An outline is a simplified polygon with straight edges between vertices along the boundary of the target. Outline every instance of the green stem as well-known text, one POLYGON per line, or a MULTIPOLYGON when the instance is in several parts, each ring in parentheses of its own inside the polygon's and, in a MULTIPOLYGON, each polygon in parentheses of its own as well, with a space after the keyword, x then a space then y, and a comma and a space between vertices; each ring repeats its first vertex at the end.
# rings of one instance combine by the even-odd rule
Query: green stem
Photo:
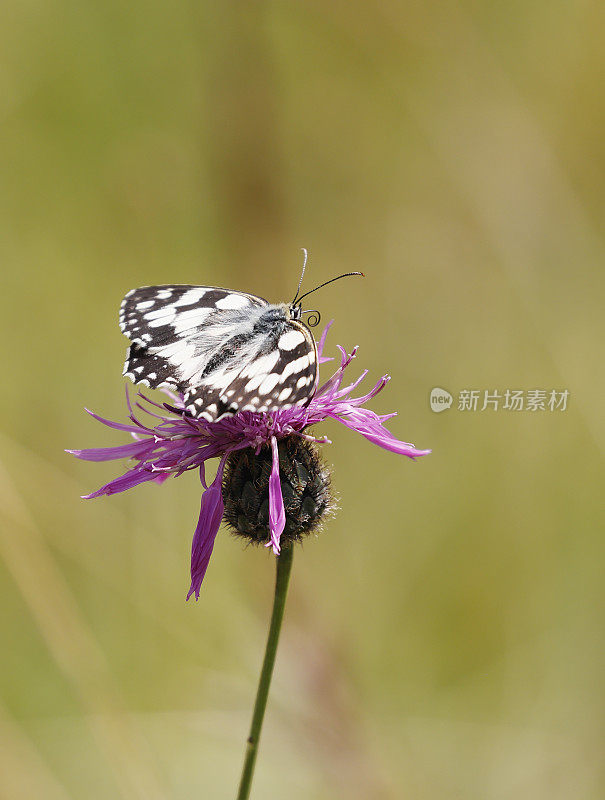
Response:
POLYGON ((263 663, 260 675, 256 698, 247 745, 237 800, 247 800, 249 797, 259 742, 270 686, 282 622, 293 557, 293 545, 285 542, 280 554, 276 559, 276 578, 275 591, 272 614, 263 663))

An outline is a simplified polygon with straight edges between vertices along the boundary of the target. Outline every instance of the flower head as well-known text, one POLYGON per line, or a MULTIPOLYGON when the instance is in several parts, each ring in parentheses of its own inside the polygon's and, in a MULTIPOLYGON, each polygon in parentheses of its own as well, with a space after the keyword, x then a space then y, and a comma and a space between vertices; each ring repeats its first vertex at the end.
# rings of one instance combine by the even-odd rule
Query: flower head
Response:
POLYGON ((227 459, 222 488, 225 506, 224 519, 231 531, 245 538, 252 544, 271 543, 269 488, 272 480, 279 479, 279 490, 283 499, 285 522, 280 541, 280 545, 287 541, 298 541, 317 527, 333 508, 331 489, 330 472, 321 457, 318 445, 297 435, 291 435, 277 441, 278 461, 274 460, 273 446, 263 445, 259 451, 248 448, 231 453, 227 459))
MULTIPOLYGON (((244 411, 212 423, 192 416, 185 409, 181 397, 167 391, 171 402, 160 404, 139 392, 134 409, 127 392, 129 423, 119 423, 105 419, 90 411, 88 413, 103 424, 131 435, 133 441, 127 444, 105 448, 67 451, 84 460, 101 461, 129 458, 135 464, 123 474, 89 495, 87 499, 121 492, 148 481, 162 482, 172 475, 178 476, 191 469, 199 469, 203 490, 200 513, 192 544, 191 567, 191 584, 187 598, 194 594, 197 598, 211 555, 215 538, 224 514, 231 526, 245 533, 238 525, 238 505, 233 495, 234 475, 247 458, 248 467, 268 473, 266 482, 255 481, 255 491, 267 491, 267 544, 279 555, 281 535, 289 530, 292 538, 298 538, 301 531, 312 527, 330 504, 323 491, 327 478, 305 448, 310 445, 328 443, 328 438, 311 436, 307 429, 330 418, 338 421, 380 447, 413 459, 431 452, 398 440, 384 427, 384 422, 395 414, 378 415, 364 405, 385 387, 390 376, 383 376, 368 393, 354 398, 355 390, 367 374, 367 369, 352 383, 343 387, 345 371, 355 356, 358 348, 349 353, 339 346, 341 357, 340 365, 333 374, 317 391, 307 406, 289 408, 266 414, 244 411), (308 519, 299 524, 288 519, 289 497, 284 504, 284 479, 280 474, 280 443, 288 458, 294 453, 305 470, 312 473, 295 505, 299 518, 304 502, 308 519), (216 475, 210 486, 206 483, 205 462, 213 458, 220 459, 216 475), (313 468, 323 483, 312 493, 313 468), (250 467, 250 460, 256 457, 264 463, 250 467), (135 410, 146 415, 142 421, 135 410)), ((322 356, 329 324, 318 343, 319 363, 332 360, 322 356)), ((254 539, 265 527, 260 523, 254 527, 254 539)))

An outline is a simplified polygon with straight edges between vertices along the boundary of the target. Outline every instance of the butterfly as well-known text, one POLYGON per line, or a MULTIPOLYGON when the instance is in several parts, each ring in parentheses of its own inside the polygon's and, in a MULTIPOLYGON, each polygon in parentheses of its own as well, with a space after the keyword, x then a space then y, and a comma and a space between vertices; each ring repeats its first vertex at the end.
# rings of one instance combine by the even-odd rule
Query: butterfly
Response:
POLYGON ((182 395, 185 408, 192 416, 213 422, 242 411, 265 412, 305 405, 312 399, 318 383, 318 356, 316 343, 309 327, 302 319, 303 314, 311 312, 319 322, 319 312, 302 310, 301 299, 339 278, 363 273, 345 273, 299 297, 307 256, 304 250, 305 258, 296 296, 291 303, 272 304, 257 295, 215 287, 188 285, 168 285, 146 286, 129 291, 122 301, 119 320, 120 330, 131 340, 123 373, 134 382, 152 388, 167 388, 182 395))

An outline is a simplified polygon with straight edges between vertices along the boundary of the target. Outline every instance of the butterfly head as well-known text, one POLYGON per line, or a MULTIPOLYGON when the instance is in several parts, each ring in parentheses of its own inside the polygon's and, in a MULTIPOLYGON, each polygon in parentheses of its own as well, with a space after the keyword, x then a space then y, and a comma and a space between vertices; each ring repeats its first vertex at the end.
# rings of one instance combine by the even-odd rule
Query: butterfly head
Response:
POLYGON ((302 316, 302 309, 300 305, 291 304, 288 308, 289 310, 290 318, 294 320, 300 320, 302 316))
POLYGON ((301 320, 303 315, 308 315, 304 321, 307 327, 314 327, 318 325, 321 319, 320 311, 312 309, 302 309, 301 303, 292 303, 289 307, 290 318, 294 320, 301 320))
POLYGON ((304 256, 302 271, 296 294, 289 306, 291 318, 296 320, 300 320, 303 314, 309 314, 306 321, 307 327, 314 327, 319 324, 321 317, 319 311, 315 310, 302 310, 301 300, 314 292, 335 281, 345 277, 354 276, 364 276, 363 272, 351 272, 342 274, 327 281, 300 296, 299 295, 306 267, 308 254, 306 249, 302 248, 304 256))

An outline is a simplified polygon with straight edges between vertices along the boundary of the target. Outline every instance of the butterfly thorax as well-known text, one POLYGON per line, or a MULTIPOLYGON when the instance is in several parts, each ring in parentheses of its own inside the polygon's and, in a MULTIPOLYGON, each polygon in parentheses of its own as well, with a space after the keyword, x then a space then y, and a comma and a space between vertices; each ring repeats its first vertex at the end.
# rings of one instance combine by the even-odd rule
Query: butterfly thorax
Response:
POLYGON ((266 323, 271 324, 282 320, 287 321, 300 319, 302 311, 301 306, 283 303, 268 305, 266 309, 261 315, 261 319, 266 323))
POLYGON ((259 316, 259 320, 257 324, 261 323, 271 325, 277 323, 281 320, 288 321, 293 318, 290 306, 284 303, 279 304, 268 305, 259 316))

